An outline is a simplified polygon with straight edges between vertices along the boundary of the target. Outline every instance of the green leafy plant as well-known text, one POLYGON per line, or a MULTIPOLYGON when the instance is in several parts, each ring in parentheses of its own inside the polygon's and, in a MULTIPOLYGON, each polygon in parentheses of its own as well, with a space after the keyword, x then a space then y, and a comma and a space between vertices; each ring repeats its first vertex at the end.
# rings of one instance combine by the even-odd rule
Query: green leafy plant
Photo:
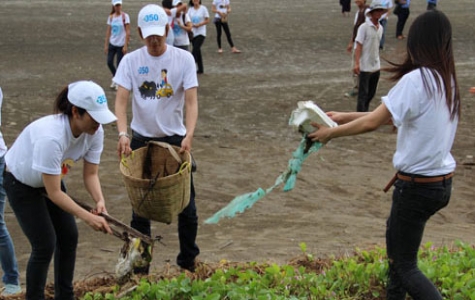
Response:
MULTIPOLYGON (((81 299, 90 300, 117 300, 153 299, 176 300, 200 300, 283 299, 313 299, 384 299, 387 273, 386 250, 378 247, 370 249, 356 249, 352 255, 338 258, 318 259, 308 253, 306 243, 299 243, 303 256, 286 265, 250 263, 240 264, 220 263, 220 265, 204 275, 200 275, 200 266, 194 275, 182 273, 175 277, 152 280, 143 278, 131 292, 119 297, 118 286, 108 293, 89 292, 81 299)), ((452 247, 435 248, 430 242, 421 247, 419 265, 421 269, 438 287, 445 299, 461 300, 466 299, 475 300, 475 248, 458 240, 452 247)))

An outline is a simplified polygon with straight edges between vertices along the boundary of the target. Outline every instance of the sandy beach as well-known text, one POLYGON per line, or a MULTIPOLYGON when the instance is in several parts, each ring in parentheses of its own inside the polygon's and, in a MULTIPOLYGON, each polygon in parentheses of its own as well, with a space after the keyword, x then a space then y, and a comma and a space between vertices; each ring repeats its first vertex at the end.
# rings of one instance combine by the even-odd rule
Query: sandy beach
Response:
MULTIPOLYGON (((350 253, 353 249, 384 245, 385 225, 391 202, 391 193, 381 191, 394 173, 392 161, 396 138, 390 126, 364 135, 334 140, 306 160, 298 177, 294 190, 285 193, 279 187, 255 204, 250 210, 231 219, 224 219, 214 226, 202 223, 236 196, 272 186, 276 178, 286 170, 288 161, 300 140, 300 134, 287 123, 298 101, 312 100, 325 110, 350 111, 356 109, 356 99, 343 96, 351 88, 350 57, 346 52, 356 6, 352 4, 351 18, 342 17, 338 2, 330 0, 274 1, 233 0, 229 23, 235 44, 243 53, 232 54, 223 35, 224 54, 217 54, 215 25, 210 23, 203 49, 205 73, 199 76, 199 118, 192 150, 198 166, 194 179, 197 194, 196 201, 200 222, 197 242, 201 250, 199 261, 216 262, 222 259, 242 262, 251 261, 284 263, 301 253, 299 243, 305 243, 309 252, 320 257, 350 253)), ((110 109, 114 109, 115 91, 109 89, 110 78, 103 47, 110 2, 106 0, 67 1, 55 0, 31 1, 0 1, 0 25, 2 36, 0 43, 0 85, 3 90, 2 131, 7 144, 11 145, 24 126, 42 116, 52 113, 54 99, 62 87, 75 80, 92 79, 106 89, 110 109)), ((450 245, 456 240, 475 244, 475 205, 474 198, 475 166, 465 164, 468 155, 475 156, 475 137, 473 133, 475 114, 475 95, 469 94, 469 88, 475 85, 475 26, 471 21, 475 7, 473 0, 440 1, 439 9, 445 12, 452 22, 456 64, 462 97, 462 116, 452 153, 458 163, 450 205, 428 221, 423 243, 431 241, 435 246, 450 245)), ((80 232, 75 281, 113 273, 123 241, 94 231, 78 219, 80 232)), ((113 124, 105 126, 105 145, 100 168, 100 175, 109 213, 128 225, 131 215, 131 207, 122 181, 116 152, 117 130, 113 124)), ((162 242, 155 245, 151 271, 158 271, 168 264, 174 266, 178 249, 177 226, 153 222, 153 234, 162 236, 162 242)), ((30 248, 8 204, 5 217, 16 248, 23 285, 30 248)), ((390 16, 383 59, 396 60, 405 52, 405 41, 395 39, 396 16, 390 16)), ((81 165, 79 162, 66 179, 69 193, 84 202, 93 203, 82 184, 81 165)), ((124 1, 123 10, 131 15, 132 49, 142 47, 137 32, 137 13, 146 1, 124 1)), ((373 109, 393 85, 383 71, 377 94, 371 105, 373 109)), ((418 0, 411 3, 411 13, 405 30, 406 35, 413 19, 426 9, 426 1, 418 0)), ((203 0, 211 15, 211 0, 203 0)), ((49 281, 54 277, 51 267, 49 281)))

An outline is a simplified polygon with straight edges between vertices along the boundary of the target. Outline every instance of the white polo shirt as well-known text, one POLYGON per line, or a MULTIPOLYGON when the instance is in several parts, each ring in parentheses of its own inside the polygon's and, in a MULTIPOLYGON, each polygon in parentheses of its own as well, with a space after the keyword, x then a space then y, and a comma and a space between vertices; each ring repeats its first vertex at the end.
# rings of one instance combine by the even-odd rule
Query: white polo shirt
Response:
POLYGON ((360 71, 365 72, 375 72, 380 70, 380 66, 379 47, 383 32, 382 26, 377 27, 369 20, 359 26, 357 35, 354 41, 362 45, 362 50, 360 58, 360 71))

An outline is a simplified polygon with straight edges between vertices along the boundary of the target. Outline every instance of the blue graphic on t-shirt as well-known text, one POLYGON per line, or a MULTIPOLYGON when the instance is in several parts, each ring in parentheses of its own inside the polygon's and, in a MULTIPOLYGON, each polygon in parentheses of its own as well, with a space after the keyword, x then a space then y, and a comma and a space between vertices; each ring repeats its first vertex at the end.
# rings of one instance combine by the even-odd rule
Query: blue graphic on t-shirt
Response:
POLYGON ((122 24, 120 25, 119 25, 116 23, 111 25, 111 35, 117 36, 115 35, 120 35, 120 34, 122 30, 122 26, 123 28, 122 24))
POLYGON ((202 19, 198 16, 193 16, 191 19, 191 20, 193 24, 197 24, 200 23, 200 19, 202 19))
POLYGON ((176 24, 177 25, 173 26, 173 31, 175 36, 180 34, 180 33, 182 30, 180 26, 176 24))

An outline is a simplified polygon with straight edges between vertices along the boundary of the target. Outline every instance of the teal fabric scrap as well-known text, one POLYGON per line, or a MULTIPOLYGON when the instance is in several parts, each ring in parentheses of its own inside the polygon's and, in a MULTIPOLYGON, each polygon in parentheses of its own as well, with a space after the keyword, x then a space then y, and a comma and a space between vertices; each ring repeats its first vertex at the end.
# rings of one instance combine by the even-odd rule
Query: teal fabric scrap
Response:
POLYGON ((265 190, 259 187, 255 192, 241 195, 236 197, 225 207, 206 220, 205 221, 206 224, 217 224, 219 220, 225 217, 233 218, 238 213, 242 213, 247 209, 251 208, 257 201, 261 199, 279 185, 284 184, 283 190, 286 192, 291 191, 295 186, 297 175, 300 171, 303 163, 311 153, 316 152, 324 145, 319 142, 313 142, 306 152, 307 142, 306 133, 302 139, 297 149, 292 153, 292 157, 289 161, 287 170, 278 176, 273 186, 265 190))

